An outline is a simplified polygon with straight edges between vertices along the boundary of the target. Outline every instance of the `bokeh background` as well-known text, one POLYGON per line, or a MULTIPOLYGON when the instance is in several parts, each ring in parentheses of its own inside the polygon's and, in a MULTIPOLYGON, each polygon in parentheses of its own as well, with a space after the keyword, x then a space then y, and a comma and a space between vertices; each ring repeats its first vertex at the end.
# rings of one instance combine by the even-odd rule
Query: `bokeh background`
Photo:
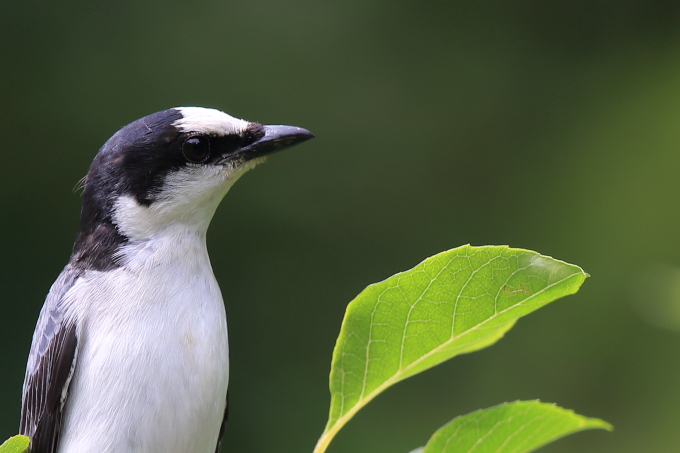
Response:
POLYGON ((68 258, 78 222, 80 196, 72 190, 105 140, 120 127, 148 113, 178 105, 212 106, 249 120, 304 126, 318 138, 274 157, 235 185, 215 216, 208 238, 212 261, 227 303, 232 347, 231 410, 223 452, 310 452, 325 423, 328 405, 327 377, 331 353, 346 304, 367 285, 413 266, 426 257, 461 244, 504 244, 531 249, 580 265, 592 275, 578 294, 556 302, 521 320, 501 342, 486 350, 458 358, 391 388, 358 414, 332 443, 329 453, 406 452, 425 443, 431 433, 456 415, 515 399, 542 399, 615 424, 616 432, 582 432, 544 448, 544 452, 680 452, 680 208, 680 2, 662 0, 466 2, 376 0, 120 1, 0 1, 0 251, 0 438, 18 430, 22 379, 34 324, 46 293, 68 258))

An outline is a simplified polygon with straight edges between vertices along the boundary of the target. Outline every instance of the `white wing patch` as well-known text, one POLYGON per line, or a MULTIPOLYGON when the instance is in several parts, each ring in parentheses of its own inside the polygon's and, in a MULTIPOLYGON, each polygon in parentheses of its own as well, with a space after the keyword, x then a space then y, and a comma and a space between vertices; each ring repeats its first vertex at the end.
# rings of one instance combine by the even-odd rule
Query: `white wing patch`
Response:
POLYGON ((242 133, 246 129, 248 122, 244 120, 233 117, 219 110, 199 107, 180 107, 175 108, 184 116, 172 124, 182 132, 187 133, 193 132, 210 135, 223 136, 242 133))

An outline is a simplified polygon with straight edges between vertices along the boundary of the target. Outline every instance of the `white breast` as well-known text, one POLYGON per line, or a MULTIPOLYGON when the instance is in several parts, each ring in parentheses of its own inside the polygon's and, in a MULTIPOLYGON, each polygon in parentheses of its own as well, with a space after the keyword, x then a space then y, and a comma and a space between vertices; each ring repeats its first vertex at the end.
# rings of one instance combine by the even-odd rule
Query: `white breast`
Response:
POLYGON ((67 296, 68 310, 79 318, 79 349, 75 373, 69 391, 58 453, 214 453, 225 407, 229 367, 226 317, 222 297, 211 269, 203 235, 180 229, 141 243, 127 245, 121 255, 122 267, 110 272, 90 272, 79 279, 67 296))

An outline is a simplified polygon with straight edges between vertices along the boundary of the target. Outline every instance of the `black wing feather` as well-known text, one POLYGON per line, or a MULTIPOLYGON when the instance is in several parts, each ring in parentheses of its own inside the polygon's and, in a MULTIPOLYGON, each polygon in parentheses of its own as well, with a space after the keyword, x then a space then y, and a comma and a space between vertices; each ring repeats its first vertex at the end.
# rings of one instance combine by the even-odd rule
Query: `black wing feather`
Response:
POLYGON ((65 316, 62 303, 63 297, 72 286, 81 272, 67 266, 52 287, 41 312, 34 335, 25 378, 23 391, 20 433, 31 438, 30 453, 56 453, 68 387, 74 370, 77 356, 77 328, 75 320, 69 319, 65 316))

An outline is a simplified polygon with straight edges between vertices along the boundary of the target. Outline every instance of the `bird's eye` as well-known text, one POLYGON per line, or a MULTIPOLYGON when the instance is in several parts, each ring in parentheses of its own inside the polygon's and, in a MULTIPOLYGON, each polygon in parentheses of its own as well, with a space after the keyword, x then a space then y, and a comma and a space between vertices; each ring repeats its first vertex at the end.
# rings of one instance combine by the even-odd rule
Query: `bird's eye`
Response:
POLYGON ((189 162, 196 163, 201 163, 206 161, 209 156, 210 150, 209 141, 207 137, 196 136, 188 138, 183 144, 182 149, 183 155, 189 162))

